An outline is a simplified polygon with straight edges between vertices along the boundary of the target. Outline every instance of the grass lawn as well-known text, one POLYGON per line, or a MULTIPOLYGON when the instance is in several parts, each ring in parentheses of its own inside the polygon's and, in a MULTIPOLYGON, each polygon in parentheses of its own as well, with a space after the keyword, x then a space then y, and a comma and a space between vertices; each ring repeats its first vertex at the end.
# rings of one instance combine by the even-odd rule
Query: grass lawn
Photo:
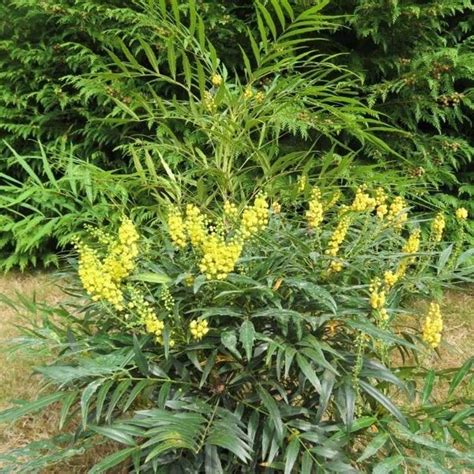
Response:
MULTIPOLYGON (((434 353, 429 360, 424 361, 425 365, 439 369, 459 366, 469 357, 474 355, 474 288, 470 287, 460 291, 451 291, 446 294, 442 307, 445 325, 443 343, 440 349, 441 359, 434 353)), ((32 399, 38 395, 38 380, 31 373, 33 367, 39 362, 38 357, 31 357, 18 353, 13 354, 3 351, 0 355, 0 365, 5 368, 0 373, 0 409, 8 408, 14 399, 32 399)), ((31 441, 49 437, 55 433, 59 416, 54 410, 48 410, 40 414, 26 417, 14 424, 0 426, 0 452, 25 445, 31 441)), ((52 303, 61 300, 61 294, 49 277, 43 274, 23 275, 14 274, 0 277, 0 293, 12 297, 18 292, 28 295, 36 294, 37 300, 52 303)), ((19 316, 7 306, 0 303, 0 347, 3 347, 2 341, 18 334, 15 325, 19 316)), ((72 460, 56 472, 48 468, 48 473, 57 472, 77 473, 86 472, 93 462, 91 455, 72 460)), ((413 307, 413 314, 425 313, 426 302, 414 302, 413 307)), ((111 448, 106 446, 97 448, 103 452, 111 448)))

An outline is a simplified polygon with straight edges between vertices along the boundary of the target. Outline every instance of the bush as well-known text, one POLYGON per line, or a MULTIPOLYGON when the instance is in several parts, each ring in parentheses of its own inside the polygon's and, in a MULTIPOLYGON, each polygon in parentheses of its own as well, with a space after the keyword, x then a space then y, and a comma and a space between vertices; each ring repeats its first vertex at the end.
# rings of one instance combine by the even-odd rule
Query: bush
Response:
MULTIPOLYGON (((408 217, 408 207, 401 197, 359 187, 352 198, 336 188, 310 189, 304 180, 287 189, 287 198, 280 202, 259 192, 247 206, 227 201, 219 211, 209 212, 193 203, 169 209, 167 224, 153 227, 152 239, 144 239, 128 216, 123 218, 118 230, 110 233, 104 228, 91 229, 89 238, 76 240, 79 277, 86 291, 69 289, 76 297, 69 308, 44 308, 41 326, 26 330, 21 347, 48 348, 57 356, 53 364, 37 369, 49 387, 48 394, 29 404, 25 403, 0 414, 0 421, 7 421, 60 401, 62 426, 67 425, 72 435, 43 443, 27 448, 29 470, 53 461, 92 444, 97 435, 116 441, 123 448, 99 462, 90 472, 103 472, 123 462, 135 472, 349 472, 420 468, 436 471, 472 466, 474 461, 467 451, 469 426, 462 399, 453 400, 448 411, 430 402, 433 375, 424 388, 422 405, 399 404, 403 390, 409 398, 418 393, 420 382, 414 370, 397 371, 393 355, 397 351, 406 356, 438 347, 443 324, 436 298, 442 281, 453 277, 449 268, 455 267, 441 241, 444 221, 440 214, 434 220, 408 217), (403 299, 409 294, 419 293, 433 301, 420 329, 403 325, 403 299), (428 269, 437 271, 436 279, 428 269)), ((468 364, 459 371, 453 391, 468 371, 468 364)), ((455 278, 469 281, 469 275, 455 268, 455 278)), ((17 450, 12 464, 18 466, 25 451, 17 450)), ((466 222, 459 212, 459 226, 466 222)))

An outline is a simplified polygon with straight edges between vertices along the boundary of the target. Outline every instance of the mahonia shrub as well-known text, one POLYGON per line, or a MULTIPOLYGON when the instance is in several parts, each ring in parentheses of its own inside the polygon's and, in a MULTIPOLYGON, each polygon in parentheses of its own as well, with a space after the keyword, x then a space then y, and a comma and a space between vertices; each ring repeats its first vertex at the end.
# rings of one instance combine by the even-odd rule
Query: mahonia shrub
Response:
MULTIPOLYGON (((451 267, 460 278, 469 279, 445 253, 440 216, 411 217, 407 201, 385 189, 320 189, 301 179, 292 191, 292 199, 278 200, 261 191, 244 204, 228 199, 211 211, 190 201, 170 206, 165 221, 154 226, 151 238, 145 238, 130 218, 124 216, 118 229, 90 229, 89 237, 76 239, 79 279, 73 276, 69 293, 75 297, 70 307, 44 308, 43 326, 30 328, 19 344, 51 348, 56 357, 52 364, 37 369, 51 389, 36 401, 1 412, 0 421, 7 421, 58 402, 61 406, 61 426, 68 428, 62 436, 9 454, 7 458, 15 468, 37 469, 97 443, 97 436, 119 443, 117 451, 98 462, 90 472, 105 472, 123 462, 133 472, 383 472, 422 468, 434 472, 469 466, 474 462, 466 447, 469 428, 465 406, 454 395, 447 410, 430 399, 431 387, 421 387, 413 369, 397 370, 394 354, 428 354, 442 343, 442 316, 431 270, 436 269, 438 283, 452 276, 451 267), (405 323, 404 297, 412 293, 424 294, 430 301, 428 313, 417 315, 418 325, 405 323), (424 390, 422 405, 404 402, 424 390)), ((453 392, 469 369, 466 365, 456 376, 453 392)), ((466 223, 465 210, 458 210, 459 227, 466 223)))

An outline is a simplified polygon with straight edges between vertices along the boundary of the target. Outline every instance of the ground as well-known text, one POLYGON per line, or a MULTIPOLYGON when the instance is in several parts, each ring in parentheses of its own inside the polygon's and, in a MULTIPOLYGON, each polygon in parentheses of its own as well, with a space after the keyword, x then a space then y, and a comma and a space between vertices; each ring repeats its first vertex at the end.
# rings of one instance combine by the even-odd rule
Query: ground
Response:
MULTIPOLYGON (((434 353, 429 359, 424 361, 425 365, 439 369, 460 366, 465 359, 474 356, 474 347, 472 343, 474 335, 474 286, 459 290, 452 290, 446 293, 442 308, 445 324, 443 344, 440 349, 440 358, 434 353)), ((31 357, 18 353, 12 354, 4 350, 5 340, 19 334, 14 324, 18 323, 18 314, 6 305, 0 302, 0 365, 5 368, 0 373, 0 411, 10 406, 13 399, 32 399, 37 396, 37 381, 31 370, 39 361, 37 356, 31 357)), ((30 441, 48 437, 55 433, 59 415, 53 410, 48 410, 40 414, 26 417, 16 424, 0 426, 0 452, 25 445, 30 441)), ((61 299, 61 293, 49 276, 44 274, 22 275, 12 274, 0 278, 0 295, 14 297, 16 292, 31 296, 36 295, 37 300, 53 303, 61 299)), ((71 460, 66 467, 68 473, 79 473, 86 472, 93 462, 91 455, 71 460)), ((427 303, 420 301, 412 303, 413 314, 420 314, 424 312, 427 303)), ((55 472, 48 469, 49 473, 55 472)))

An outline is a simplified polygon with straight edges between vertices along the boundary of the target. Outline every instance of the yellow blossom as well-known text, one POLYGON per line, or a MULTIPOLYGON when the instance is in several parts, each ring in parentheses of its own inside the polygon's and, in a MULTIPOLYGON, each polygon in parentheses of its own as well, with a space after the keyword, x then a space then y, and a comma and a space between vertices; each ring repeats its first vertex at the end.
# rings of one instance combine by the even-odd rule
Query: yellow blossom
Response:
POLYGON ((217 104, 216 104, 214 96, 208 91, 205 91, 204 94, 202 101, 204 108, 210 112, 215 112, 217 108, 217 104))
POLYGON ((209 331, 208 323, 206 319, 201 321, 197 320, 192 320, 189 325, 190 331, 193 338, 197 340, 201 340, 209 331))
POLYGON ((235 220, 238 216, 238 209, 236 205, 235 204, 228 201, 225 201, 224 206, 224 214, 228 216, 230 218, 235 220))
POLYGON ((375 204, 378 206, 384 205, 387 199, 387 196, 385 191, 382 187, 378 187, 375 191, 375 204))
POLYGON ((420 239, 421 233, 420 229, 415 229, 409 236, 402 249, 402 252, 408 254, 413 254, 417 252, 418 252, 420 245, 420 239))
POLYGON ((311 198, 309 202, 309 208, 306 212, 306 217, 310 228, 314 229, 318 228, 323 220, 323 207, 321 199, 321 192, 318 187, 314 187, 312 191, 311 198))
POLYGON ((397 230, 401 230, 405 222, 407 221, 408 217, 407 213, 405 209, 407 205, 405 201, 401 196, 397 196, 390 205, 389 210, 387 217, 387 221, 397 230))
POLYGON ((243 95, 244 99, 249 99, 253 97, 253 92, 252 88, 248 86, 244 91, 243 95))
POLYGON ((337 226, 332 235, 328 244, 328 247, 325 252, 328 255, 333 257, 337 255, 339 250, 340 246, 344 240, 348 231, 350 223, 350 220, 348 216, 342 216, 337 226))
POLYGON ((466 220, 468 216, 468 210, 463 207, 461 207, 457 209, 455 213, 457 219, 461 221, 466 220))
POLYGON ((341 261, 337 260, 332 260, 329 265, 329 267, 328 269, 329 273, 337 273, 343 270, 343 265, 341 261))
POLYGON ((302 175, 298 178, 297 185, 297 189, 299 193, 304 192, 305 188, 306 190, 307 179, 306 175, 302 175))
POLYGON ((219 74, 216 73, 211 76, 211 80, 212 84, 216 87, 219 87, 223 82, 222 76, 219 74))
POLYGON ((133 270, 135 266, 135 260, 138 254, 138 243, 139 235, 131 219, 124 217, 119 228, 117 240, 109 239, 108 251, 106 256, 101 260, 96 251, 91 249, 89 246, 81 242, 76 244, 79 256, 79 266, 78 273, 84 287, 94 301, 103 300, 110 303, 118 310, 123 310, 123 295, 120 286, 121 281, 129 275, 133 270))
POLYGON ((443 213, 437 213, 433 221, 431 226, 432 234, 434 242, 440 242, 442 238, 445 226, 446 225, 445 220, 443 213))
POLYGON ((172 241, 178 248, 185 248, 187 241, 185 230, 185 225, 183 221, 182 215, 174 208, 168 215, 168 231, 172 241))
POLYGON ((441 335, 443 327, 443 321, 441 313, 439 304, 432 302, 430 305, 423 324, 422 327, 422 338, 425 343, 429 344, 432 348, 436 348, 439 344, 441 340, 441 335))
POLYGON ((204 241, 207 237, 206 222, 205 217, 201 214, 200 210, 196 206, 192 204, 188 204, 186 208, 185 228, 193 246, 199 247, 204 241))
POLYGON ((386 204, 381 204, 376 207, 376 214, 379 219, 383 219, 384 217, 388 212, 388 208, 386 204))
POLYGON ((255 95, 255 101, 260 104, 264 102, 265 98, 265 93, 262 91, 258 91, 255 95))
POLYGON ((271 206, 272 212, 275 214, 280 214, 281 212, 281 205, 278 201, 274 201, 271 206))
POLYGON ((202 244, 203 255, 201 259, 199 267, 201 272, 205 274, 207 279, 216 279, 221 280, 226 278, 229 273, 233 271, 243 249, 242 241, 236 240, 226 243, 220 236, 213 234, 208 237, 202 244))
POLYGON ((79 264, 78 273, 82 284, 84 288, 94 301, 104 300, 112 305, 119 311, 124 309, 123 304, 124 298, 118 283, 112 279, 111 275, 103 270, 103 265, 96 252, 86 245, 80 242, 76 246, 79 256, 79 264))
POLYGON ((368 193, 365 192, 365 186, 359 186, 357 190, 353 201, 351 205, 351 210, 358 212, 362 212, 368 210, 372 210, 376 204, 376 200, 370 197, 368 193))
POLYGON ((386 271, 384 274, 384 282, 387 288, 390 288, 398 281, 399 275, 398 273, 395 273, 391 271, 386 271))
POLYGON ((373 309, 379 310, 383 308, 385 304, 386 294, 385 296, 385 291, 381 288, 381 284, 379 279, 374 279, 371 283, 369 290, 370 294, 370 304, 373 309))
POLYGON ((269 206, 264 194, 259 194, 255 199, 253 206, 247 208, 243 211, 241 225, 241 233, 244 239, 248 239, 253 235, 262 230, 267 226, 269 218, 269 206))

